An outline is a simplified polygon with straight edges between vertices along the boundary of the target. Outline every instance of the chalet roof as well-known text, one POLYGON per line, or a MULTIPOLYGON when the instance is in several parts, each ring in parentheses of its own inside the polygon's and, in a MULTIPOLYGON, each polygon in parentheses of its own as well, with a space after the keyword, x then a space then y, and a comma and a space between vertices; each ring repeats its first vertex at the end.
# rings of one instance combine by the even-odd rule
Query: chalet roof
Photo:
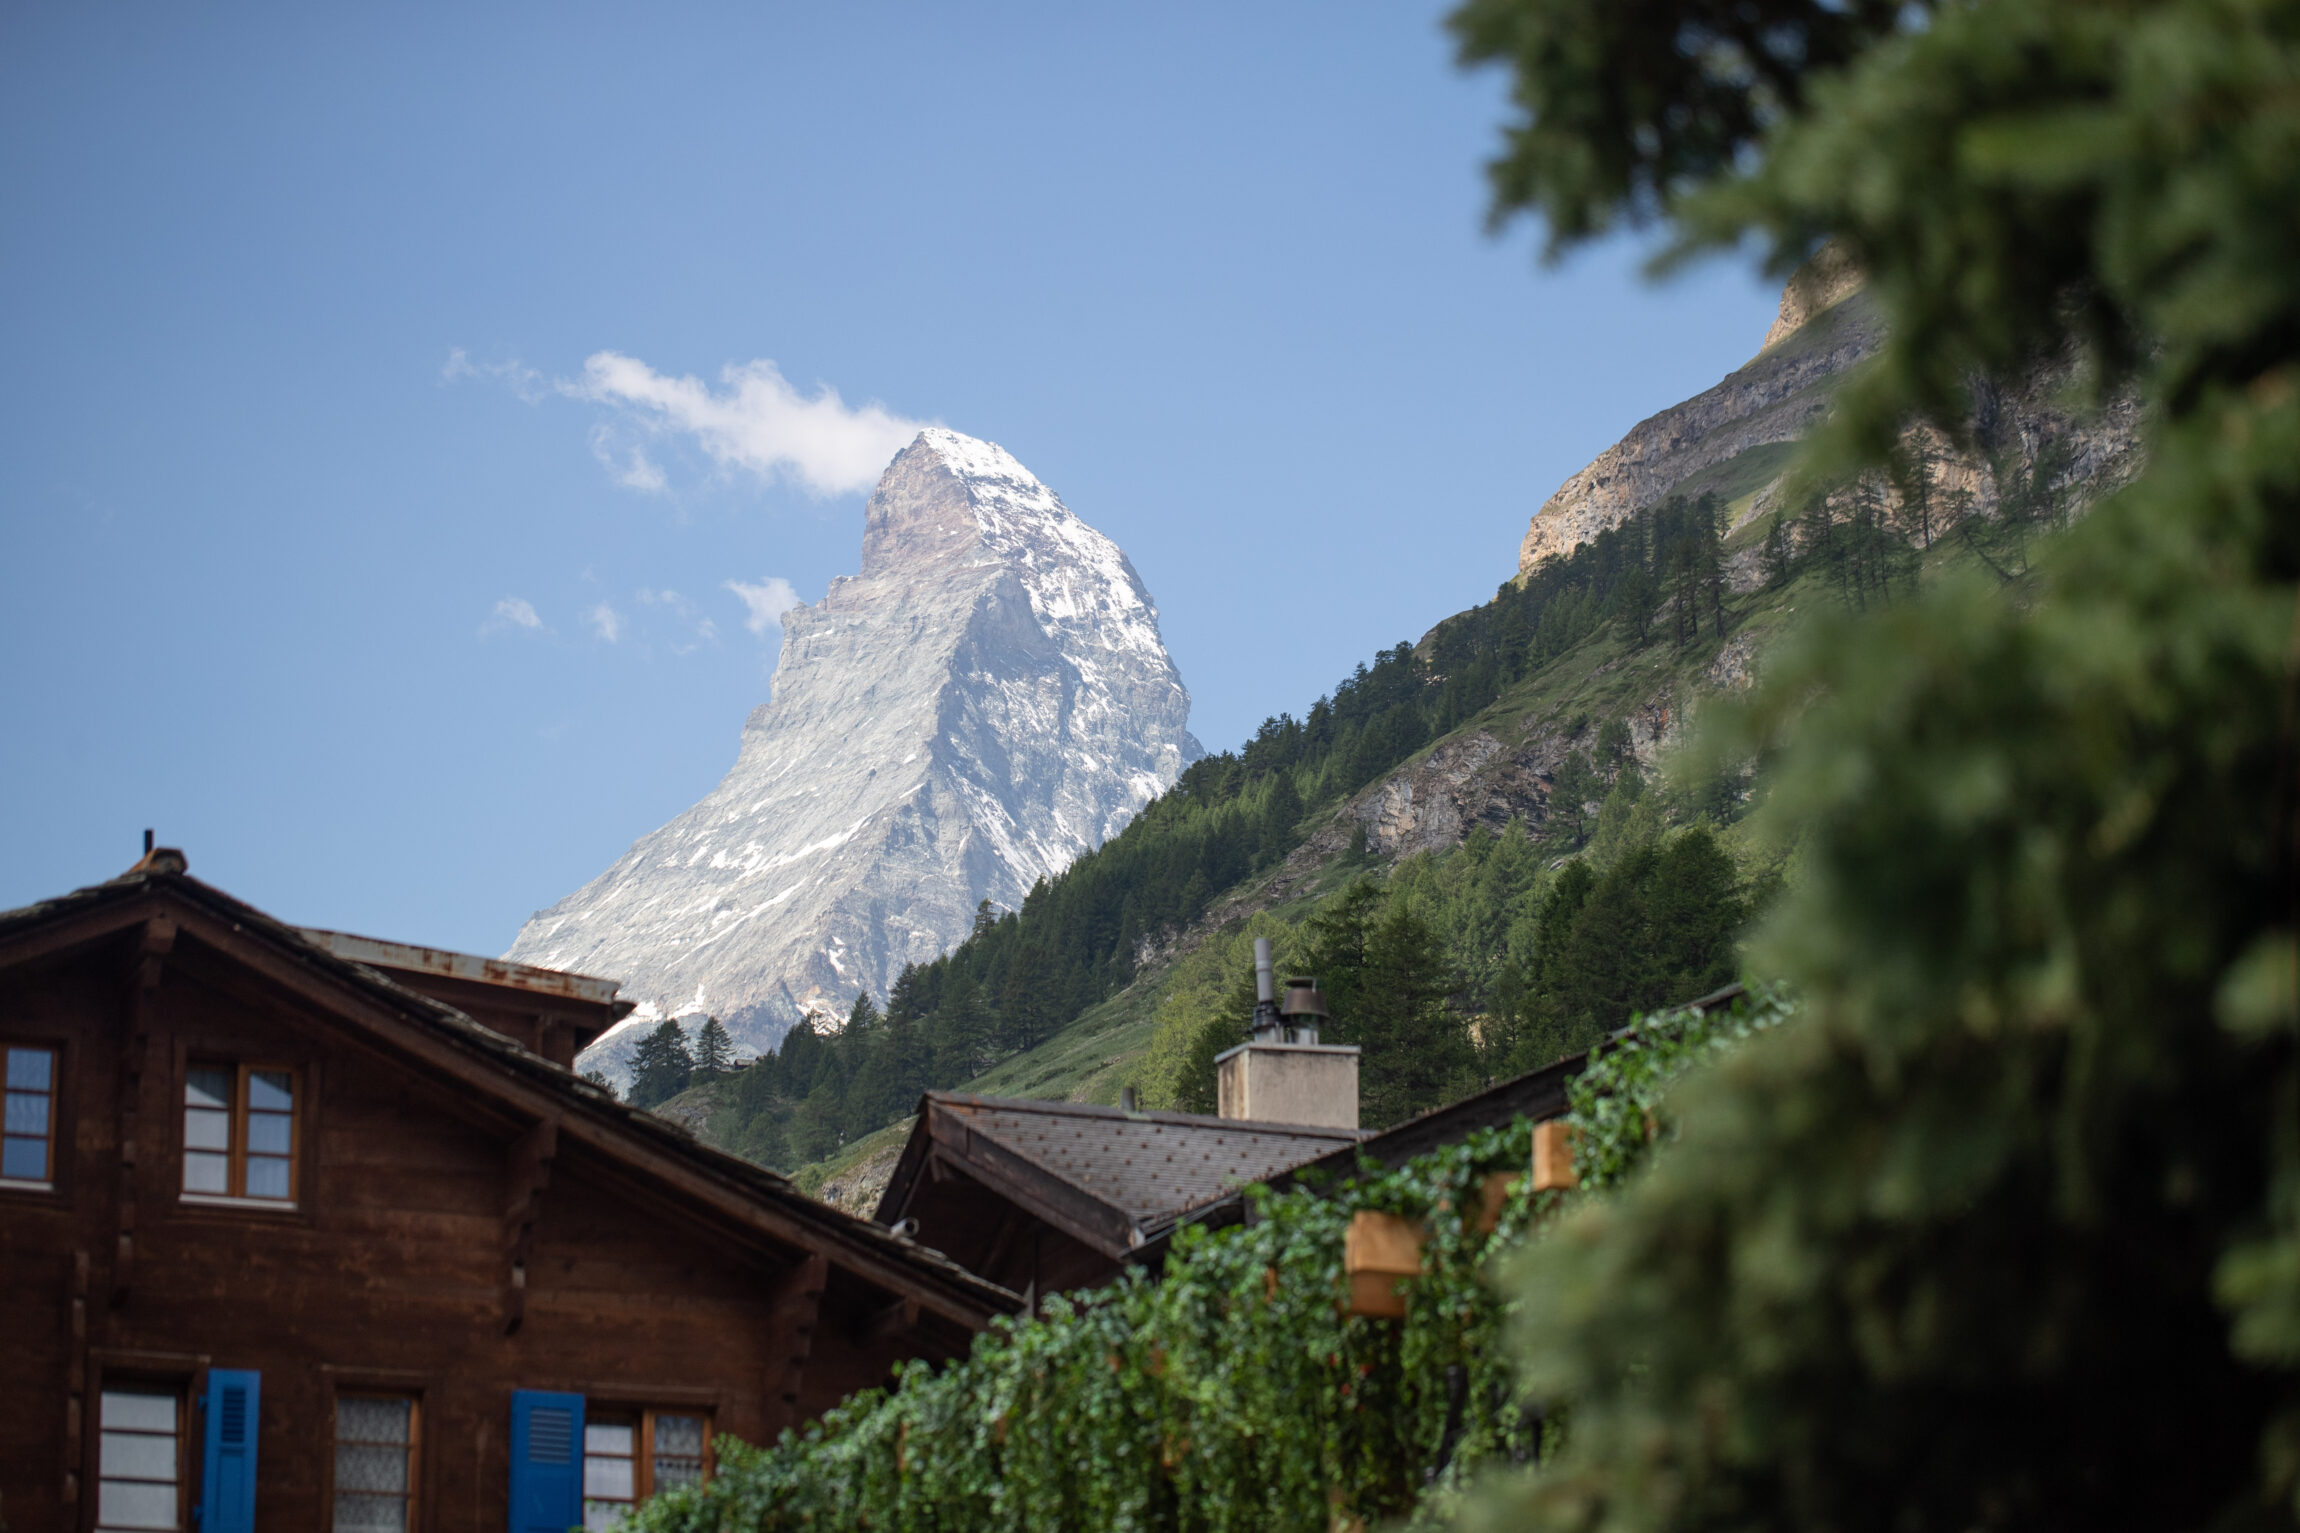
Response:
POLYGON ((174 926, 207 946, 232 953, 291 990, 333 1001, 331 1016, 383 1033, 514 1122, 555 1121, 563 1138, 573 1138, 722 1225, 800 1256, 822 1253, 830 1263, 971 1328, 1020 1307, 1020 1297, 885 1228, 810 1198, 779 1174, 703 1144, 682 1126, 634 1107, 453 1008, 184 873, 181 855, 162 852, 113 880, 0 914, 0 969, 74 953, 155 923, 174 926))
POLYGON ((919 1119, 877 1210, 879 1220, 889 1225, 901 1220, 933 1158, 939 1154, 1044 1220, 1119 1258, 1169 1229, 1189 1210, 1325 1153, 1346 1150, 1364 1136, 1359 1130, 1250 1121, 1170 1112, 1134 1112, 1086 1104, 978 1097, 961 1093, 929 1092, 922 1098, 919 1119))

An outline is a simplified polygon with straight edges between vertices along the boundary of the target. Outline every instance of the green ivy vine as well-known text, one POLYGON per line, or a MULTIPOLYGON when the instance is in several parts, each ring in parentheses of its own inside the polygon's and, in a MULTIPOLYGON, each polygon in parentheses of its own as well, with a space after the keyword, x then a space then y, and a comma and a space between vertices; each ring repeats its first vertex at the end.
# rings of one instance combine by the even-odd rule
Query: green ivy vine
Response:
MULTIPOLYGON (((659 1496, 627 1525, 636 1533, 777 1533, 789 1529, 1053 1529, 1330 1530, 1431 1513, 1482 1464, 1538 1457, 1545 1425, 1525 1409, 1501 1335, 1508 1315, 1484 1275, 1489 1260, 1520 1243, 1555 1210, 1559 1193, 1530 1193, 1530 1126, 1521 1119, 1387 1171, 1372 1166, 1333 1190, 1249 1191, 1250 1220, 1221 1230, 1183 1229, 1156 1281, 1136 1271, 1098 1291, 1049 1299, 1043 1317, 994 1324, 959 1364, 905 1364, 890 1387, 862 1393, 768 1448, 718 1439, 719 1473, 709 1485, 659 1496), (1360 1209, 1400 1214, 1424 1226, 1423 1273, 1410 1284, 1402 1322, 1345 1314, 1344 1231, 1360 1209), (1488 1176, 1514 1177, 1491 1230, 1480 1229, 1488 1176)), ((1575 1197, 1612 1187, 1649 1148, 1646 1125, 1669 1083, 1697 1060, 1786 1015, 1786 1003, 1769 992, 1707 1016, 1690 1008, 1648 1015, 1604 1049, 1573 1086, 1571 1118, 1591 1167, 1575 1197)))

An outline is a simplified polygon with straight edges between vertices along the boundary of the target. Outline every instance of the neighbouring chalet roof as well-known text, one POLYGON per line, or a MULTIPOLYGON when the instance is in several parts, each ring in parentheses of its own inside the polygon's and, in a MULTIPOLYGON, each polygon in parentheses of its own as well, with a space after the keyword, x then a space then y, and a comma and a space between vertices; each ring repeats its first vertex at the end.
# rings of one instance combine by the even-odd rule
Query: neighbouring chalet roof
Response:
POLYGON ((619 1006, 626 1015, 636 1004, 616 1000, 621 982, 537 967, 521 963, 311 927, 298 927, 298 934, 339 958, 384 968, 416 971, 511 988, 543 997, 563 998, 605 1006, 619 1006))
POLYGON ((554 1121, 561 1141, 578 1143, 713 1223, 800 1259, 820 1253, 833 1265, 971 1330, 1021 1307, 1021 1297, 882 1227, 810 1198, 775 1172, 704 1145, 681 1126, 629 1105, 463 1013, 184 873, 181 855, 162 851, 114 880, 0 914, 0 970, 57 959, 159 924, 237 959, 270 981, 368 1033, 420 1069, 452 1079, 495 1115, 516 1126, 554 1121))
POLYGON ((1364 1137, 1362 1131, 1165 1112, 1141 1112, 1075 1103, 991 1098, 930 1091, 921 1100, 919 1118, 876 1211, 879 1222, 891 1226, 904 1218, 939 1158, 1036 1216, 1116 1260, 1168 1232, 1190 1210, 1328 1152, 1345 1152, 1364 1137))
MULTIPOLYGON (((1534 1123, 1561 1116, 1568 1110, 1567 1087, 1587 1066, 1591 1054, 1584 1052, 1491 1086, 1455 1102, 1430 1110, 1358 1143, 1297 1164, 1265 1179, 1272 1192, 1302 1187, 1324 1192, 1367 1168, 1392 1169, 1412 1159, 1461 1142, 1480 1129, 1505 1124, 1521 1116, 1534 1123)), ((1214 1228, 1244 1220, 1247 1211, 1243 1196, 1232 1194, 1199 1206, 1163 1233, 1161 1243, 1182 1223, 1202 1223, 1214 1228)), ((1690 1003, 1707 1011, 1727 1006, 1746 992, 1737 982, 1690 1003)), ((1610 1036, 1617 1040, 1635 1030, 1626 1027, 1610 1036)))

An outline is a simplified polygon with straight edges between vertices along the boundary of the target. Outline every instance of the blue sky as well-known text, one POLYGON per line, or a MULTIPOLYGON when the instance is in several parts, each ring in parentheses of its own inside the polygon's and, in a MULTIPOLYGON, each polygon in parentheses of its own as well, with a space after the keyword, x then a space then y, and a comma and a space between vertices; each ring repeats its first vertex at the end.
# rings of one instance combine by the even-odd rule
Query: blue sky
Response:
POLYGON ((1709 385, 1755 352, 1775 298, 1743 268, 1713 264, 1656 288, 1623 243, 1541 270, 1532 229, 1486 235, 1480 169, 1503 115, 1502 80, 1455 70, 1435 5, 376 6, 10 5, 0 18, 0 499, 9 556, 1 563, 0 904, 18 904, 119 872, 151 824, 207 879, 288 919, 485 952, 715 783, 773 669, 780 599, 812 600, 855 563, 861 528, 852 411, 940 423, 1000 442, 1127 551, 1156 599, 1207 745, 1234 746, 1268 712, 1301 708, 1360 659, 1492 594, 1536 506, 1637 419, 1709 385), (697 431, 731 368, 749 368, 758 431, 740 439, 697 431), (680 415, 635 404, 629 388, 693 379, 680 415))

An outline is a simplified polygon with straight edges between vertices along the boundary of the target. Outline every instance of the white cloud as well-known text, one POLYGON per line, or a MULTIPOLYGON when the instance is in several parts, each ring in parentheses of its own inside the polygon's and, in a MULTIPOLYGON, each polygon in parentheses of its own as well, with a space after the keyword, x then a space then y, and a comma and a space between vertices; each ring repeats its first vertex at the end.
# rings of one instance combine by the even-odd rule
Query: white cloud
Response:
POLYGON ((483 635, 514 627, 531 631, 543 631, 546 627, 533 605, 526 598, 507 596, 496 603, 488 620, 482 624, 479 632, 483 635))
POLYGON ((495 363, 473 363, 464 347, 451 347, 440 372, 439 381, 442 386, 466 379, 493 378, 501 382, 523 401, 534 405, 554 392, 540 372, 515 358, 495 363))
POLYGON ((586 611, 585 617, 599 637, 609 644, 617 643, 625 630, 624 618, 610 605, 602 601, 586 611))
MULTIPOLYGON (((897 416, 876 402, 852 408, 826 383, 810 399, 792 386, 770 359, 722 368, 718 390, 696 377, 662 375, 637 359, 603 350, 587 358, 582 378, 559 384, 562 393, 615 408, 624 422, 654 434, 688 435, 719 466, 744 469, 764 479, 786 477, 817 498, 871 489, 887 464, 926 423, 897 416)), ((649 491, 663 488, 662 470, 636 448, 627 457, 613 450, 612 438, 594 434, 594 448, 621 483, 649 491)))
POLYGON ((790 582, 781 577, 768 576, 756 585, 733 580, 725 581, 725 588, 737 595, 747 608, 745 627, 755 635, 763 635, 769 626, 779 626, 782 616, 801 602, 790 582))
POLYGON ((645 493, 658 494, 667 492, 668 480, 662 469, 650 458, 642 447, 620 448, 614 432, 605 426, 597 426, 590 432, 590 446, 596 460, 606 469, 617 484, 645 493))

